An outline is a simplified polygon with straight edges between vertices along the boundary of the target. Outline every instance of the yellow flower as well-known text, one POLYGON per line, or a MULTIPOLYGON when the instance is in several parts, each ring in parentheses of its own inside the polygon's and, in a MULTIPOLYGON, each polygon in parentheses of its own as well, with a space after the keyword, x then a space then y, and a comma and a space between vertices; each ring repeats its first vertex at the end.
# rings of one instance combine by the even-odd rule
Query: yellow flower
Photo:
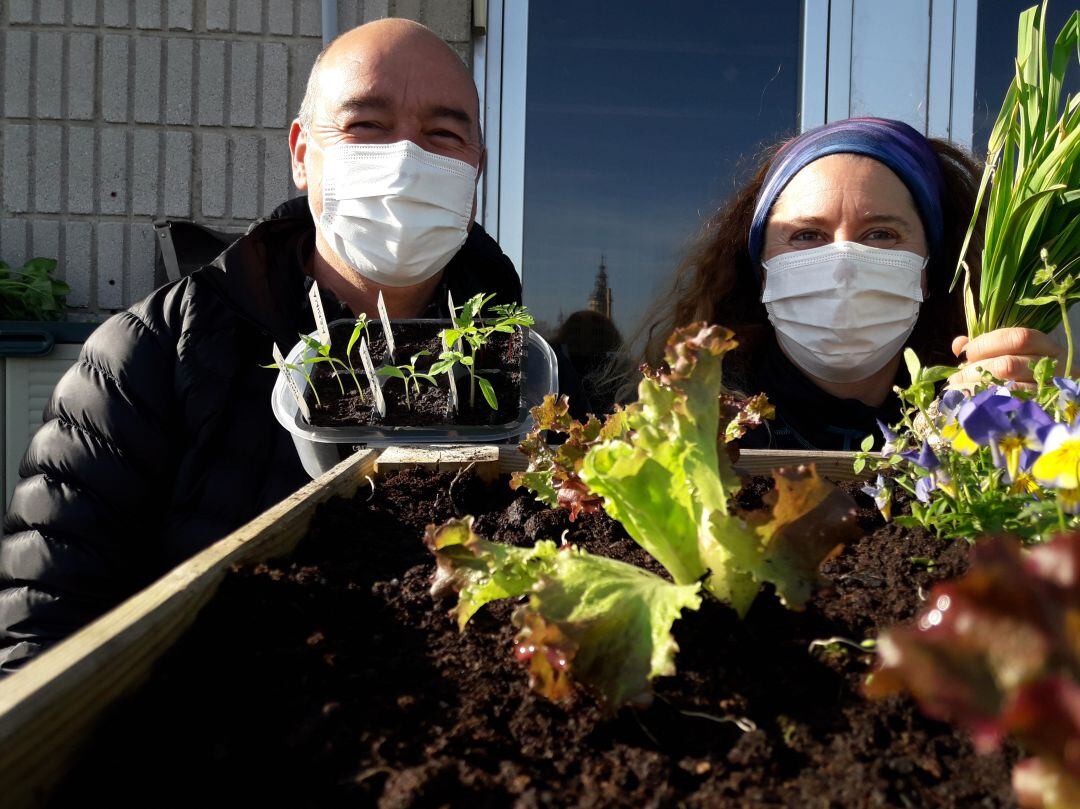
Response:
POLYGON ((1072 489, 1058 489, 1057 494, 1058 501, 1064 511, 1070 514, 1075 514, 1080 512, 1080 489, 1074 488, 1072 489))
POLYGON ((1029 472, 1019 472, 1012 480, 1009 490, 1011 494, 1023 493, 1028 494, 1037 494, 1040 490, 1039 485, 1029 472))
POLYGON ((941 432, 942 436, 946 441, 950 442, 954 449, 966 456, 972 454, 979 448, 977 444, 970 439, 959 423, 954 421, 944 426, 941 432))
POLYGON ((1059 489, 1080 489, 1080 430, 1075 436, 1069 427, 1063 424, 1056 424, 1045 438, 1043 453, 1035 462, 1031 470, 1032 475, 1041 482, 1052 485, 1059 489))

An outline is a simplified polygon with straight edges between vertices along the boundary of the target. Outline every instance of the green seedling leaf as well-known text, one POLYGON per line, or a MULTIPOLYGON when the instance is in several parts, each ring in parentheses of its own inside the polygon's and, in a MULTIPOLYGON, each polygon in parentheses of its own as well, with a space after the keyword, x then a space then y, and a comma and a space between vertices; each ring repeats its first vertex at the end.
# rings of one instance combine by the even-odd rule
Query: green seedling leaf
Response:
POLYGON ((450 372, 457 361, 453 359, 437 360, 430 366, 429 370, 431 374, 436 376, 450 372))
POLYGON ((477 375, 476 381, 486 402, 492 410, 498 410, 498 405, 495 393, 490 381, 477 375))
POLYGON ((354 347, 360 338, 367 330, 369 322, 365 313, 357 317, 356 322, 347 344, 346 353, 350 358, 354 347))

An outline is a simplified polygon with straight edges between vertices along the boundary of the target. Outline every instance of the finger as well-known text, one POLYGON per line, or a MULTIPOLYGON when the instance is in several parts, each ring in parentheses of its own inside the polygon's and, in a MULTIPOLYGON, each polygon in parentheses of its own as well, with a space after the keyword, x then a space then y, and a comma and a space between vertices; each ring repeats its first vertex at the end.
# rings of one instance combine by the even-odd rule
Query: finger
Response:
POLYGON ((961 370, 949 377, 950 384, 955 380, 960 383, 974 382, 982 380, 984 376, 984 371, 999 379, 1021 382, 1033 382, 1034 378, 1030 363, 1038 360, 1038 357, 1015 355, 1005 355, 966 364, 961 370))
POLYGON ((955 356, 959 357, 964 350, 965 346, 969 343, 969 337, 962 335, 954 338, 951 348, 952 352, 955 356))
POLYGON ((1064 353, 1062 347, 1044 333, 1033 329, 1014 327, 995 330, 979 336, 967 343, 965 348, 967 359, 971 362, 1008 355, 1040 357, 1062 358, 1064 353))

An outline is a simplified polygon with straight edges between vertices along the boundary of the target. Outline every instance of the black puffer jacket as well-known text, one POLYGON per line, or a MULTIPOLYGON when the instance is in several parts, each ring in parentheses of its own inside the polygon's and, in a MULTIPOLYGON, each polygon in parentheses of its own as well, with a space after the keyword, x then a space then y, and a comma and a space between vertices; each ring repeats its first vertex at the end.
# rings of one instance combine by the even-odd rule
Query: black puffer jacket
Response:
MULTIPOLYGON (((307 482, 289 433, 276 422, 269 404, 276 373, 258 367, 270 361, 272 339, 287 353, 299 333, 315 329, 306 294, 311 282, 301 271, 314 246, 314 229, 305 198, 298 197, 259 222, 210 265, 158 291, 100 326, 86 343, 79 360, 58 383, 23 461, 0 541, 0 672, 8 672, 129 596, 180 561, 227 534, 307 482)), ((495 292, 499 303, 520 303, 521 287, 512 263, 477 225, 447 268, 429 316, 444 316, 447 286, 459 302, 480 291, 495 292)), ((341 304, 323 292, 328 319, 350 315, 341 304)))

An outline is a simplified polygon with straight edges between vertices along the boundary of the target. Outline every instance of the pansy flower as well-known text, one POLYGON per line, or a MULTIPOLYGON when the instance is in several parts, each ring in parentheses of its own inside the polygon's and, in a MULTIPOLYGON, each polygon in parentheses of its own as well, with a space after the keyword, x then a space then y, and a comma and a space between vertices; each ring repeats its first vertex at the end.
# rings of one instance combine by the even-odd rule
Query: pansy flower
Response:
POLYGON ((985 405, 988 400, 995 399, 1013 400, 1009 390, 1000 386, 992 386, 967 399, 960 391, 956 392, 961 394, 959 400, 955 396, 950 399, 950 404, 955 405, 955 411, 951 413, 942 429, 942 437, 949 442, 955 450, 966 456, 973 454, 979 447, 979 443, 973 440, 965 429, 964 424, 967 418, 973 413, 985 405))
POLYGON ((874 486, 869 485, 862 488, 861 491, 874 499, 875 504, 886 521, 891 520, 892 497, 894 486, 894 481, 890 478, 886 478, 882 475, 878 474, 874 486))
POLYGON ((1058 388, 1058 404, 1066 424, 1074 423, 1080 410, 1080 382, 1064 377, 1053 377, 1053 385, 1058 388))
POLYGON ((1055 424, 1044 436, 1042 454, 1034 463, 1031 470, 1034 477, 1042 483, 1053 486, 1058 491, 1058 498, 1064 509, 1070 513, 1080 513, 1080 425, 1055 424))
POLYGON ((950 389, 943 394, 939 401, 937 410, 939 419, 939 424, 943 426, 956 421, 957 414, 960 408, 967 399, 966 395, 963 391, 956 389, 950 389))
POLYGON ((916 482, 915 493, 917 498, 922 502, 927 503, 930 499, 930 493, 936 490, 940 490, 955 497, 955 489, 952 482, 952 478, 942 466, 940 461, 928 441, 924 440, 923 444, 919 451, 911 451, 900 454, 905 460, 926 470, 929 474, 921 478, 916 482))
POLYGON ((953 497, 957 496, 951 476, 943 469, 938 469, 921 478, 916 482, 915 489, 916 498, 921 502, 930 503, 930 495, 934 490, 939 490, 953 497))
POLYGON ((881 450, 881 456, 886 458, 898 452, 900 442, 898 435, 879 419, 875 419, 878 427, 883 437, 885 442, 881 450))
POLYGON ((1015 482, 1020 472, 1028 469, 1042 448, 1042 436, 1053 424, 1051 417, 1035 402, 1012 397, 992 396, 987 397, 970 408, 965 405, 959 417, 964 432, 976 444, 990 447, 995 467, 1006 469, 1009 481, 1015 482))
POLYGON ((910 463, 917 465, 931 473, 942 465, 940 461, 928 441, 924 439, 922 446, 918 451, 913 450, 900 453, 900 456, 910 463))

